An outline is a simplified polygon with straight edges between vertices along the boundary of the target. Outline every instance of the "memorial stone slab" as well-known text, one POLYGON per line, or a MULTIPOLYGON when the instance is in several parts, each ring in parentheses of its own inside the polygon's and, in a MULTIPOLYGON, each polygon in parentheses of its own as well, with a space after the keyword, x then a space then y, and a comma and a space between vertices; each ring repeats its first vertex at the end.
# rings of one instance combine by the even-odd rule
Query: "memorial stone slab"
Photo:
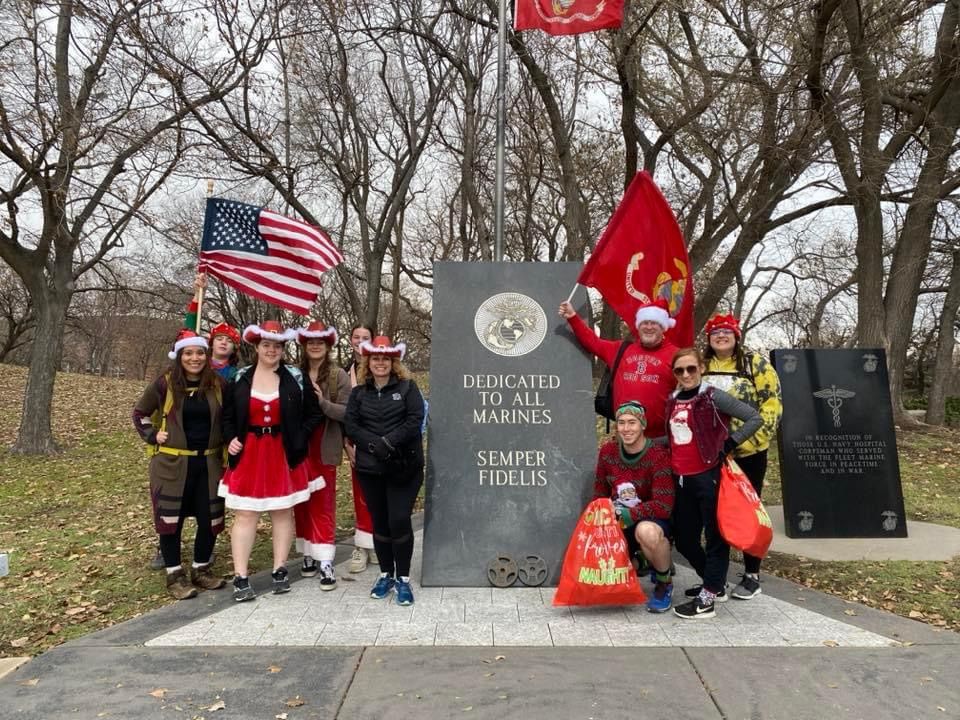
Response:
MULTIPOLYGON (((430 416, 425 507, 422 582, 426 586, 490 586, 490 562, 507 556, 523 568, 534 555, 546 562, 546 586, 557 583, 564 552, 579 515, 590 497, 597 450, 591 364, 556 309, 576 282, 581 263, 435 263, 430 382, 430 416)), ((573 303, 584 315, 587 301, 584 289, 578 289, 573 303)))
POLYGON ((885 356, 883 349, 775 349, 771 355, 780 379, 783 398, 783 414, 778 440, 786 534, 792 538, 906 537, 907 532, 885 356))

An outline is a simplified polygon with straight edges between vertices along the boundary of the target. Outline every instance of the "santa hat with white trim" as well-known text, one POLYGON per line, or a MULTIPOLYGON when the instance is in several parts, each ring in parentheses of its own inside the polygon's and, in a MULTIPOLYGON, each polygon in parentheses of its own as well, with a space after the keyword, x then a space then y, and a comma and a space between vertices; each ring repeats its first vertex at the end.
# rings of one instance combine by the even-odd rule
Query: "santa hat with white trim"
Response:
POLYGON ((186 347, 201 347, 208 351, 209 345, 205 338, 186 328, 184 328, 179 331, 172 350, 168 354, 168 359, 175 360, 179 352, 186 347))
POLYGON ((676 326, 676 320, 671 317, 666 303, 662 298, 645 304, 641 304, 636 312, 635 323, 637 327, 644 321, 652 321, 660 324, 664 331, 668 330, 676 326))
POLYGON ((243 330, 243 339, 250 344, 258 344, 262 339, 266 339, 281 342, 286 342, 296 338, 296 332, 289 329, 284 329, 278 321, 274 320, 267 320, 259 325, 255 324, 249 325, 243 330))
POLYGON ((337 344, 338 338, 338 334, 336 328, 332 326, 327 327, 324 323, 318 320, 313 320, 304 328, 300 328, 296 331, 299 343, 304 344, 311 339, 319 339, 323 340, 331 347, 337 344))
POLYGON ((402 342, 392 345, 390 337, 383 335, 379 335, 369 341, 365 341, 360 344, 360 352, 362 356, 383 355, 389 357, 396 357, 402 360, 405 355, 406 349, 406 344, 402 342))

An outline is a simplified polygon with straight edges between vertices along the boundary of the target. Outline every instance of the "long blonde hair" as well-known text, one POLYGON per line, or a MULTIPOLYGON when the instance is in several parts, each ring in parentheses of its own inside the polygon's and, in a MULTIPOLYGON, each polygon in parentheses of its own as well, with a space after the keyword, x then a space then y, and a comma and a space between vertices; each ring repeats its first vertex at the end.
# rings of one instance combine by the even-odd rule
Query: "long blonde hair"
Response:
MULTIPOLYGON (((391 360, 391 374, 397 377, 398 380, 406 380, 411 378, 411 373, 398 357, 393 357, 391 360)), ((369 373, 369 356, 363 355, 360 359, 356 372, 357 384, 362 385, 367 381, 369 373)))

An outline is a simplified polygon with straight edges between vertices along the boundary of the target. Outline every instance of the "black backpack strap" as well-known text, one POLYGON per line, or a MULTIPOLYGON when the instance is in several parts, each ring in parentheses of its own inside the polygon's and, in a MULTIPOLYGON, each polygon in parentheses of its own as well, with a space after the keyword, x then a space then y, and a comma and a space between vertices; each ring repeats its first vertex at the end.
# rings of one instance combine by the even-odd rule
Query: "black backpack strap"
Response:
POLYGON ((631 343, 630 341, 622 341, 621 345, 618 351, 613 364, 611 368, 611 380, 615 379, 615 375, 621 360, 624 353, 627 348, 631 343))

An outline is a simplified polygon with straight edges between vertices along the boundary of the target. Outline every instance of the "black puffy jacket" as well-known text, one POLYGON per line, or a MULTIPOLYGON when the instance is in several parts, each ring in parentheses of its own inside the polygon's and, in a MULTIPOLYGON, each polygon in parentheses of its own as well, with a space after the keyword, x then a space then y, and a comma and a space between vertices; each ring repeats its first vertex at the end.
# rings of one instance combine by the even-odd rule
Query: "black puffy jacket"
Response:
POLYGON ((371 377, 364 383, 353 388, 348 402, 344 421, 346 434, 356 445, 356 468, 360 472, 383 474, 396 472, 396 466, 382 462, 373 455, 370 448, 382 438, 400 454, 406 455, 409 461, 405 464, 408 472, 416 472, 423 467, 423 455, 421 429, 424 411, 423 398, 414 380, 401 381, 392 375, 387 385, 378 390, 371 377))

